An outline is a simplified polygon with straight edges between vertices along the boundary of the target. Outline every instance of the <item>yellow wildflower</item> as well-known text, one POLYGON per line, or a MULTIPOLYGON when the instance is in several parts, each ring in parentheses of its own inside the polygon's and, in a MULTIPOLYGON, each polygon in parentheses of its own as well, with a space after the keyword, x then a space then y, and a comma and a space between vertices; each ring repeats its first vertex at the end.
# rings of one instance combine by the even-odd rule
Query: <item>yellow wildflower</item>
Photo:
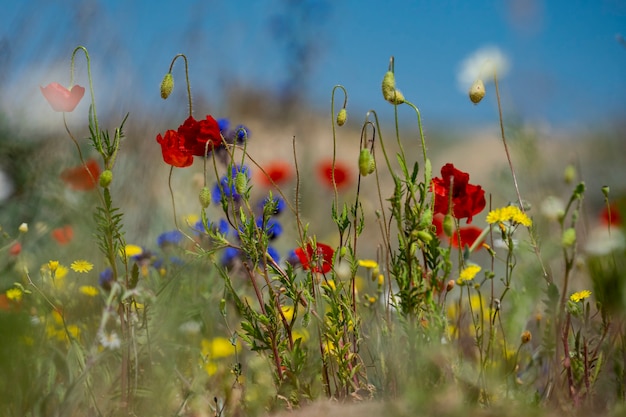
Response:
POLYGON ((59 266, 59 261, 55 261, 51 260, 48 263, 48 268, 50 271, 51 272, 56 272, 56 271, 59 266))
MULTIPOLYGON (((234 355, 237 349, 233 345, 229 339, 222 337, 217 337, 210 340, 206 339, 202 339, 201 344, 201 348, 202 356, 209 359, 215 359, 228 357, 234 355)), ((237 348, 239 345, 237 342, 237 348)))
POLYGON ((511 205, 504 207, 500 208, 490 211, 488 215, 486 220, 489 224, 509 222, 516 224, 522 224, 523 226, 530 227, 532 223, 531 219, 523 212, 516 206, 511 205))
POLYGON ((465 282, 473 280, 474 278, 481 269, 481 267, 477 265, 473 264, 466 266, 461 272, 459 278, 456 282, 460 285, 465 282))
POLYGON ((70 268, 74 271, 80 273, 85 273, 91 271, 93 268, 93 264, 85 260, 75 260, 70 266, 70 268))
POLYGON ((583 300, 587 298, 591 295, 591 291, 587 290, 583 290, 578 292, 573 293, 570 297, 570 300, 576 303, 583 300))
POLYGON ((84 285, 84 286, 79 287, 79 291, 83 294, 92 297, 96 296, 99 292, 97 288, 93 286, 88 285, 84 285))
POLYGON ((378 265, 378 264, 375 260, 365 259, 363 260, 359 260, 358 262, 360 267, 361 266, 370 269, 376 268, 378 265))
POLYGON ((122 252, 122 254, 126 256, 127 258, 143 254, 143 250, 140 246, 131 244, 127 244, 124 248, 122 252))
POLYGON ((12 288, 8 290, 5 292, 7 299, 18 302, 21 301, 23 294, 22 290, 18 288, 12 288))
POLYGON ((280 307, 284 316, 287 321, 291 321, 293 317, 294 313, 294 307, 292 306, 285 305, 280 307))

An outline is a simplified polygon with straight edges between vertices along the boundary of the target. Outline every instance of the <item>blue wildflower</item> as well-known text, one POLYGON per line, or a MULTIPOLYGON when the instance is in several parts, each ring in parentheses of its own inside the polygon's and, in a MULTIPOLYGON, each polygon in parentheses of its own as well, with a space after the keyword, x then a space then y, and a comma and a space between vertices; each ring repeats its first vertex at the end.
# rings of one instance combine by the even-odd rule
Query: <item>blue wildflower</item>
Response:
POLYGON ((279 214, 285 209, 286 205, 285 200, 280 197, 274 196, 270 199, 269 195, 259 203, 260 207, 264 210, 267 205, 270 204, 275 204, 274 209, 272 213, 268 213, 271 215, 277 215, 279 214))
POLYGON ((111 285, 113 281, 113 272, 111 268, 107 268, 99 274, 99 286, 104 289, 106 290, 110 290, 111 289, 111 285))
POLYGON ((160 248, 166 245, 176 245, 180 243, 183 238, 183 234, 178 230, 171 230, 160 234, 157 238, 157 243, 160 248))
POLYGON ((227 132, 230 125, 230 123, 229 119, 225 118, 221 118, 217 120, 217 121, 220 131, 224 137, 225 135, 226 137, 226 132, 227 132))
POLYGON ((257 227, 262 228, 270 240, 278 238, 282 233, 282 227, 279 222, 274 219, 269 218, 264 226, 263 218, 256 221, 257 227))
POLYGON ((268 245, 267 252, 273 260, 277 263, 280 261, 280 256, 278 252, 274 247, 268 245))
POLYGON ((223 254, 221 260, 222 265, 227 266, 228 266, 232 265, 233 261, 239 257, 240 255, 240 250, 235 248, 229 247, 225 248, 225 249, 223 254))

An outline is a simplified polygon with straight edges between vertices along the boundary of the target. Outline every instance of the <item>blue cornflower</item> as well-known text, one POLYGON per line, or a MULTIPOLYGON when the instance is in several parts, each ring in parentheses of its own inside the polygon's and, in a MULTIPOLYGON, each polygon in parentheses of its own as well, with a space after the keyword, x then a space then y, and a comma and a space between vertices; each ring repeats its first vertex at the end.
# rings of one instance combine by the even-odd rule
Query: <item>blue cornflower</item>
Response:
POLYGON ((245 126, 240 124, 236 128, 233 133, 233 137, 235 141, 239 144, 243 144, 246 140, 250 138, 250 130, 245 126))
POLYGON ((277 263, 280 261, 280 256, 278 252, 274 247, 268 245, 267 252, 273 260, 277 263))
POLYGON ((237 193, 235 185, 235 179, 238 173, 240 172, 244 173, 249 180, 251 175, 248 166, 235 164, 232 168, 231 172, 223 176, 218 183, 215 184, 211 192, 212 200, 216 203, 220 203, 223 195, 227 199, 232 199, 237 202, 241 197, 241 195, 237 193))
POLYGON ((160 234, 157 238, 157 243, 160 248, 166 245, 176 245, 180 243, 183 238, 183 234, 178 230, 171 230, 160 234))
POLYGON ((107 268, 99 274, 99 286, 104 289, 109 290, 111 289, 111 285, 113 280, 113 272, 111 268, 107 268))
POLYGON ((270 200, 270 197, 268 196, 260 202, 259 206, 263 209, 269 204, 275 204, 275 207, 273 213, 268 213, 271 215, 277 215, 279 214, 285 209, 286 205, 285 201, 281 197, 273 196, 270 200))
POLYGON ((222 265, 227 266, 231 265, 233 261, 239 257, 240 255, 240 250, 235 248, 230 247, 226 247, 224 251, 221 260, 222 265))
POLYGON ((225 118, 221 118, 217 120, 217 121, 220 131, 221 132, 223 136, 227 136, 226 133, 227 132, 230 125, 230 123, 229 119, 225 118))
POLYGON ((263 219, 258 219, 256 223, 258 228, 264 228, 264 231, 267 235, 270 240, 276 239, 278 237, 282 234, 282 227, 279 222, 274 219, 270 218, 264 225, 263 219))

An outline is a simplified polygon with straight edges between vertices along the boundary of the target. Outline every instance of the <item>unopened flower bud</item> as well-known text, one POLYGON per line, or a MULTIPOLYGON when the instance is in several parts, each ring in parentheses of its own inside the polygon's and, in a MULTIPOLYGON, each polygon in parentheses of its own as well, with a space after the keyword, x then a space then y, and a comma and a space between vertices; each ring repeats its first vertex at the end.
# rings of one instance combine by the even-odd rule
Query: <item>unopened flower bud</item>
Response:
POLYGON ((345 123, 347 119, 347 112, 345 108, 342 108, 338 113, 337 115, 336 122, 338 126, 343 126, 345 123))
POLYGON ((200 192, 199 195, 199 200, 201 204, 202 208, 206 208, 210 205, 211 199, 211 192, 208 187, 203 187, 200 192))
POLYGON ((433 237, 428 231, 424 230, 419 230, 421 231, 418 231, 418 239, 425 243, 429 243, 433 238, 433 237))
POLYGON ((106 188, 107 187, 111 184, 113 176, 112 171, 107 169, 102 172, 99 178, 99 184, 102 188, 106 188))
POLYGON ((606 185, 601 187, 601 190, 604 196, 604 197, 608 199, 610 191, 610 187, 606 185))
POLYGON ((532 335, 530 331, 526 330, 522 333, 521 338, 521 343, 524 344, 525 344, 531 341, 532 339, 532 335))
POLYGON ((174 80, 172 75, 169 71, 164 77, 160 86, 161 96, 163 99, 167 99, 173 90, 174 86, 174 80))
POLYGON ((563 176, 564 180, 566 184, 571 184, 576 178, 577 174, 575 166, 570 164, 565 168, 563 176))
POLYGON ((362 149, 359 156, 359 171, 362 176, 366 176, 374 172, 376 167, 375 160, 369 149, 362 149))
POLYGON ((448 292, 452 291, 452 290, 455 286, 455 281, 453 280, 449 280, 446 286, 446 291, 448 292))
POLYGON ((244 172, 240 171, 236 174, 235 181, 235 189, 238 194, 244 194, 246 190, 248 181, 247 175, 244 172))
POLYGON ((27 233, 28 231, 28 224, 26 223, 21 223, 19 227, 18 228, 19 232, 23 233, 27 233))
POLYGON ((474 82, 470 88, 469 93, 469 97, 472 102, 472 103, 477 104, 484 98, 485 94, 485 87, 483 82, 480 78, 474 82))
POLYGON ((392 104, 402 104, 405 100, 403 95, 400 91, 395 88, 395 76, 392 71, 388 71, 385 75, 382 84, 382 91, 384 99, 392 104))

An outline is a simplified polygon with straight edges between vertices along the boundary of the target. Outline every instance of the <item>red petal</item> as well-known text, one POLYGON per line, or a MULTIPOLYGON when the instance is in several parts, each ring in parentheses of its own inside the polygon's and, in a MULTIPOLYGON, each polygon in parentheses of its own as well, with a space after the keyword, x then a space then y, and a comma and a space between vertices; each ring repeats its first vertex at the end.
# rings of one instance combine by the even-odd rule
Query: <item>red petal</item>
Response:
POLYGON ((98 164, 93 158, 87 161, 85 166, 81 165, 73 168, 68 168, 61 173, 61 179, 72 189, 80 191, 87 191, 93 189, 97 186, 97 181, 100 174, 100 168, 98 164))

